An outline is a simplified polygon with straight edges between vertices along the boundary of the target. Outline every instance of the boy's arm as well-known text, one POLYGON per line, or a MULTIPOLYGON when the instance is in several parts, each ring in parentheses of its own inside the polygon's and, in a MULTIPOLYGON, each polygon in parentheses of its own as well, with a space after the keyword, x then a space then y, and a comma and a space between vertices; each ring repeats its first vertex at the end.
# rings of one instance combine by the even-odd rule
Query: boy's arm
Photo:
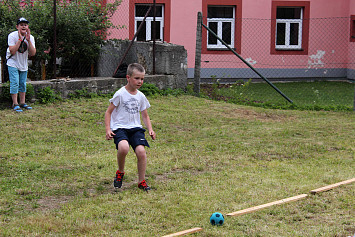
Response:
POLYGON ((34 45, 32 44, 31 39, 30 29, 27 29, 26 39, 28 42, 29 46, 28 48, 29 52, 29 56, 34 56, 36 53, 36 49, 34 45))
POLYGON ((115 134, 112 131, 110 127, 111 117, 111 115, 114 109, 115 109, 115 105, 112 103, 111 102, 108 108, 105 113, 105 124, 106 134, 106 138, 107 140, 111 140, 115 134))
POLYGON ((21 36, 17 36, 20 38, 17 39, 13 38, 12 34, 11 37, 10 35, 8 41, 10 53, 11 55, 15 55, 15 54, 18 50, 19 46, 20 48, 21 40, 22 42, 21 36))
POLYGON ((142 119, 145 125, 148 130, 149 134, 154 141, 156 137, 156 135, 154 131, 153 131, 150 119, 148 114, 147 109, 146 109, 141 112, 142 116, 142 119))

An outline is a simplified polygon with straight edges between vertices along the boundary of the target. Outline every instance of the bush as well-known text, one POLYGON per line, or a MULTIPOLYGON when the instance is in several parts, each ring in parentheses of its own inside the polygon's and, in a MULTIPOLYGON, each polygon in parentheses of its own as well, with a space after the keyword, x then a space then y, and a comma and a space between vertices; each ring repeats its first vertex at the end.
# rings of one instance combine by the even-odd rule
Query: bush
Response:
MULTIPOLYGON (((2 84, 2 86, 0 96, 0 100, 3 101, 11 102, 12 100, 10 92, 10 83, 9 81, 7 82, 2 84)), ((27 101, 32 99, 33 98, 34 98, 35 93, 32 84, 27 83, 26 86, 27 89, 26 94, 26 99, 27 101)))
POLYGON ((0 96, 0 100, 3 101, 12 101, 10 93, 10 85, 9 81, 7 82, 2 84, 0 96))
POLYGON ((71 99, 89 98, 93 98, 98 97, 98 94, 91 92, 87 92, 89 91, 85 88, 86 89, 79 90, 75 90, 75 92, 73 93, 71 93, 67 96, 71 99))
POLYGON ((39 90, 36 97, 37 97, 38 102, 43 104, 52 103, 58 100, 62 100, 62 98, 57 94, 49 87, 45 87, 44 89, 39 90))
POLYGON ((27 83, 26 88, 27 88, 26 91, 26 101, 29 101, 35 97, 35 93, 34 88, 32 84, 27 83))
POLYGON ((165 96, 169 95, 176 96, 182 95, 187 93, 182 89, 178 88, 180 89, 174 89, 168 88, 164 90, 162 90, 160 94, 165 96))
POLYGON ((159 95, 166 96, 170 95, 174 96, 178 96, 187 93, 182 89, 173 89, 169 88, 162 90, 159 89, 156 85, 148 83, 146 83, 142 85, 142 86, 139 90, 146 96, 150 96, 159 95))
MULTIPOLYGON (((77 70, 74 64, 87 66, 95 62, 100 52, 101 45, 105 43, 106 38, 108 34, 108 30, 123 27, 115 25, 111 22, 111 18, 123 0, 108 1, 104 5, 101 0, 81 0, 79 1, 57 1, 56 8, 56 15, 57 45, 56 58, 62 58, 67 61, 73 66, 73 70, 77 70)), ((39 66, 41 61, 48 61, 47 70, 49 74, 53 72, 54 50, 50 50, 48 54, 44 52, 54 48, 54 44, 53 33, 54 29, 53 14, 53 0, 34 1, 32 0, 12 0, 0 1, 0 56, 4 57, 7 47, 7 38, 9 33, 16 30, 16 24, 15 20, 20 17, 24 17, 30 21, 31 34, 35 37, 37 51, 34 64, 35 65, 36 77, 40 77, 40 72, 41 68, 39 66)))
POLYGON ((159 95, 160 95, 160 89, 156 86, 154 84, 144 83, 140 88, 139 90, 146 96, 159 95))

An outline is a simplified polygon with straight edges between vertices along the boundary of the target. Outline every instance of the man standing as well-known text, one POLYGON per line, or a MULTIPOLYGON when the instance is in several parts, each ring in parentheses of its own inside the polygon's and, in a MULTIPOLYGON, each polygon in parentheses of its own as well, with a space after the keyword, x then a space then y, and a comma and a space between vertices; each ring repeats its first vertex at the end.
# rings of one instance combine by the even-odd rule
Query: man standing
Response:
POLYGON ((12 107, 14 111, 19 112, 23 112, 22 108, 25 109, 33 109, 25 103, 26 85, 27 76, 28 68, 28 57, 36 55, 35 41, 34 37, 30 33, 29 25, 29 21, 22 17, 18 19, 16 26, 17 30, 13 32, 8 35, 8 47, 6 56, 9 75, 10 85, 10 92, 12 99, 12 107), (18 93, 20 98, 20 103, 18 103, 18 93))

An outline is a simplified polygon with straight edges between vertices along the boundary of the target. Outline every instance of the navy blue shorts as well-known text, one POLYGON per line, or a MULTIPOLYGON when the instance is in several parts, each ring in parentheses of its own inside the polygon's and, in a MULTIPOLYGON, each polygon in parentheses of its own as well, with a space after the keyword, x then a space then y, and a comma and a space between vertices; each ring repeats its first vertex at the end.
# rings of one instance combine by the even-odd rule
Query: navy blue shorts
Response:
POLYGON ((126 129, 120 128, 112 132, 115 133, 114 140, 115 145, 116 143, 116 149, 118 149, 118 143, 123 140, 127 140, 130 146, 135 150, 135 148, 139 145, 141 145, 149 147, 149 145, 146 139, 145 138, 145 132, 146 130, 142 128, 138 128, 126 129))

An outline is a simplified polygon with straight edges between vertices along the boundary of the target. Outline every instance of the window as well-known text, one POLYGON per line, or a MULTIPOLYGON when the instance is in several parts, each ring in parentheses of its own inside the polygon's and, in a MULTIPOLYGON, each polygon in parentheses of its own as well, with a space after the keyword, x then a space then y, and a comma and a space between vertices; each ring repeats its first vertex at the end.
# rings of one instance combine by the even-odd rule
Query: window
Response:
POLYGON ((148 11, 150 6, 148 5, 136 5, 135 8, 135 31, 136 33, 138 29, 142 23, 144 24, 143 25, 140 32, 138 33, 136 41, 149 41, 154 39, 163 41, 163 32, 164 20, 163 22, 164 16, 164 6, 162 5, 156 5, 155 29, 156 33, 155 38, 153 34, 153 29, 154 19, 153 17, 154 13, 154 9, 152 8, 146 19, 144 23, 143 22, 144 16, 145 16, 147 11, 148 11))
MULTIPOLYGON (((146 20, 137 36, 136 40, 141 41, 149 41, 154 39, 163 41, 170 42, 170 12, 171 0, 156 0, 156 33, 154 38, 153 31, 153 23, 154 25, 153 16, 153 7, 150 13, 147 17, 146 20)), ((148 0, 129 0, 129 38, 132 40, 137 30, 142 23, 145 15, 147 11, 152 3, 152 1, 148 0)))
POLYGON ((302 35, 302 26, 303 8, 277 7, 276 32, 276 49, 301 49, 302 47, 301 43, 302 35))
MULTIPOLYGON (((231 47, 234 48, 234 33, 235 25, 234 27, 235 17, 235 7, 231 6, 208 6, 207 26, 220 38, 231 47)), ((222 49, 226 48, 215 36, 208 32, 207 38, 207 48, 212 49, 222 49)))
POLYGON ((350 42, 355 42, 355 15, 352 15, 350 21, 351 19, 350 26, 351 26, 350 33, 350 42))
POLYGON ((283 1, 274 1, 272 4, 272 23, 271 50, 271 54, 308 54, 308 46, 309 24, 309 2, 300 2, 302 1, 295 2, 291 1, 287 2, 283 1))
MULTIPOLYGON (((208 27, 220 38, 225 42, 232 48, 236 49, 236 52, 241 53, 241 23, 242 13, 241 8, 242 0, 226 0, 222 1, 218 0, 203 0, 202 2, 203 6, 202 7, 203 23, 208 27)), ((202 31, 202 54, 219 54, 223 53, 228 54, 233 53, 228 51, 224 45, 212 34, 203 28, 202 31)))

